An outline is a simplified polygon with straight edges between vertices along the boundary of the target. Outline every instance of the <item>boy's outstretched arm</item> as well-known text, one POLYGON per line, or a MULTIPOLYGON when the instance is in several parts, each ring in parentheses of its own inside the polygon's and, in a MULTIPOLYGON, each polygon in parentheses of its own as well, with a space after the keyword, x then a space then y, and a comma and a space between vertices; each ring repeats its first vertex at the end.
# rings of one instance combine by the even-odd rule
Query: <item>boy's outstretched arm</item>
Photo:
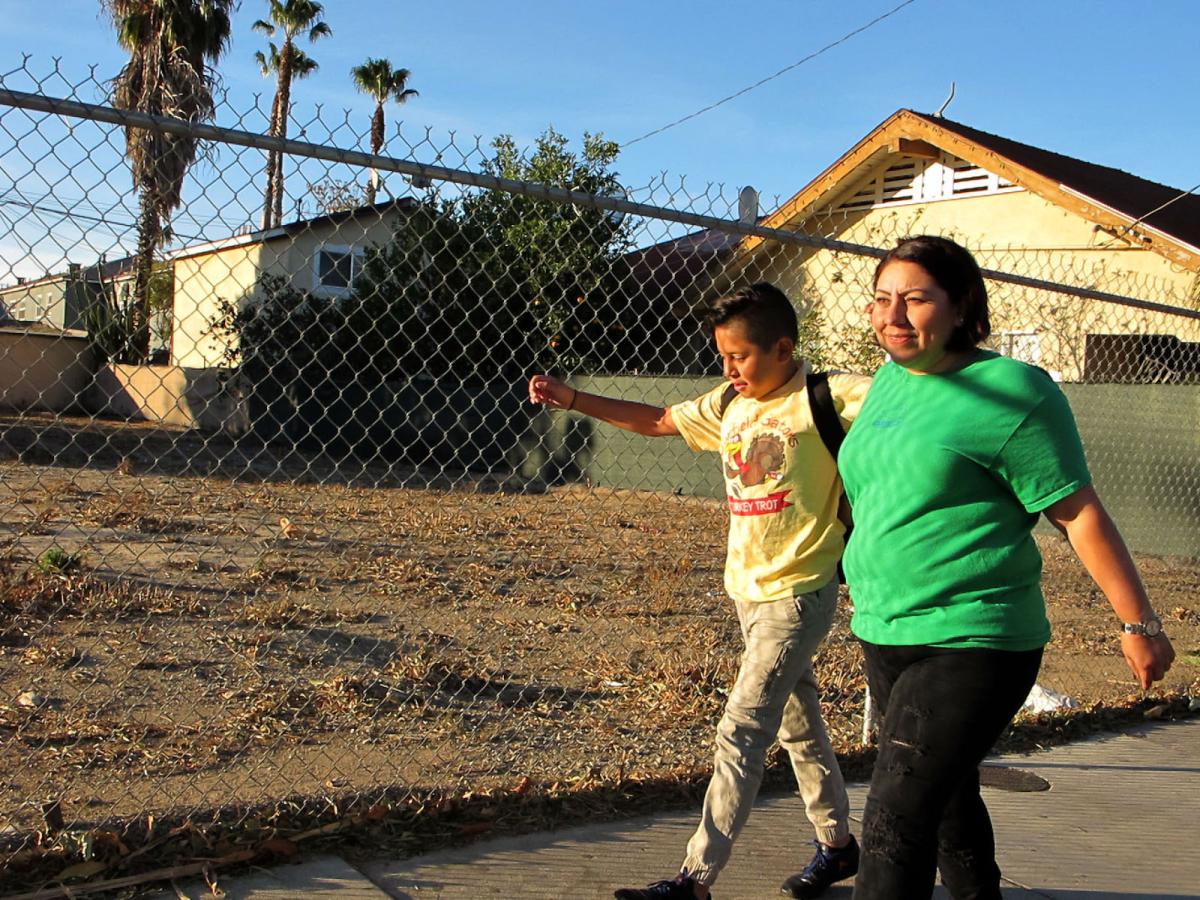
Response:
MULTIPOLYGON (((1147 620, 1154 613, 1128 548, 1092 486, 1087 486, 1055 503, 1043 512, 1053 525, 1065 534, 1086 569, 1106 596, 1121 622, 1134 623, 1147 620)), ((1175 651, 1165 634, 1155 637, 1121 633, 1122 649, 1128 665, 1142 688, 1147 690, 1154 681, 1162 679, 1175 658, 1175 651)))
POLYGON ((534 375, 529 382, 529 402, 542 404, 552 408, 575 411, 629 431, 648 436, 673 436, 681 434, 671 420, 670 409, 641 403, 616 399, 578 391, 550 375, 534 375))

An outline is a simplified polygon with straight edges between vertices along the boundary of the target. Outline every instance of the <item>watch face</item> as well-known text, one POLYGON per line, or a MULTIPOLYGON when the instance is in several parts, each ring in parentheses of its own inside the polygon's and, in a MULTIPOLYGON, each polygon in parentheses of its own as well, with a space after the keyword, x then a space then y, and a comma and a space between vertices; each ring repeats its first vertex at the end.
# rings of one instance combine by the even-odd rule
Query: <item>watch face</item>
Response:
POLYGON ((1156 637, 1162 633, 1162 622, 1157 618, 1152 618, 1143 624, 1143 628, 1144 634, 1150 637, 1156 637))

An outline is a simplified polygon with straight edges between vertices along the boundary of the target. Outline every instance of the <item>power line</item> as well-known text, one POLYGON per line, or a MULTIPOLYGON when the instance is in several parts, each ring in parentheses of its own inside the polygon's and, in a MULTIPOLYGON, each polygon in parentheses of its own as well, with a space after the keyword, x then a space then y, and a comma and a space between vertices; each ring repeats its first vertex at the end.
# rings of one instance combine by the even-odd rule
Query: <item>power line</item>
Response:
POLYGON ((620 145, 625 148, 699 116, 745 94, 819 56, 892 16, 905 7, 912 4, 916 0, 905 0, 896 7, 803 58, 764 78, 697 111, 644 134, 620 145))
MULTIPOLYGON (((98 212, 104 212, 103 208, 92 200, 78 199, 55 193, 46 193, 33 198, 14 183, 8 188, 6 193, 17 196, 26 203, 43 203, 51 199, 66 205, 72 210, 85 205, 98 212)), ((186 207, 176 211, 169 217, 172 223, 186 221, 200 229, 216 224, 235 232, 246 224, 245 220, 235 223, 215 213, 203 221, 194 214, 188 212, 186 207)), ((136 225, 93 217, 81 212, 71 212, 70 215, 77 218, 88 218, 101 223, 122 227, 136 227, 136 225)), ((203 234, 193 235, 181 235, 182 239, 208 240, 203 234)))
MULTIPOLYGON (((19 191, 13 191, 21 200, 0 197, 0 205, 12 206, 49 215, 56 215, 68 220, 81 220, 106 226, 118 236, 135 230, 139 227, 134 223, 114 220, 74 210, 57 208, 25 199, 19 191)), ((172 233, 175 239, 185 241, 203 241, 211 239, 201 234, 185 234, 173 229, 172 233)), ((236 229, 220 219, 214 219, 230 229, 232 234, 236 229)), ((199 220, 187 216, 194 225, 200 225, 199 220)), ((42 200, 48 199, 51 195, 46 195, 42 200)))
POLYGON ((0 205, 13 206, 37 212, 61 216, 68 219, 81 219, 108 226, 119 233, 135 229, 136 225, 132 223, 114 221, 97 216, 92 216, 85 213, 68 211, 63 209, 58 209, 23 200, 0 199, 0 205))
POLYGON ((1181 192, 1176 196, 1157 207, 1144 214, 1126 226, 1122 231, 1129 231, 1151 216, 1180 200, 1200 190, 1200 182, 1187 190, 1181 192))

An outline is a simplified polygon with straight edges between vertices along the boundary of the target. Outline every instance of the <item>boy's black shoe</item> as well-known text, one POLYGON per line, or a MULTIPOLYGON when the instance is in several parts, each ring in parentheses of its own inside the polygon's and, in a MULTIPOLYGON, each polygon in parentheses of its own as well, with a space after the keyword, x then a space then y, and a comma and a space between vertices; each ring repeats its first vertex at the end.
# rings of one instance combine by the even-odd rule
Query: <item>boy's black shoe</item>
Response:
POLYGON ((836 882, 852 877, 857 873, 859 865, 859 846, 852 835, 850 841, 845 847, 835 849, 828 847, 818 841, 813 842, 816 847, 815 855, 802 872, 787 879, 781 887, 783 893, 800 900, 819 897, 830 886, 836 882))
POLYGON ((694 883, 693 879, 682 874, 672 880, 656 882, 644 888, 630 888, 620 889, 614 892, 615 900, 695 900, 694 883))

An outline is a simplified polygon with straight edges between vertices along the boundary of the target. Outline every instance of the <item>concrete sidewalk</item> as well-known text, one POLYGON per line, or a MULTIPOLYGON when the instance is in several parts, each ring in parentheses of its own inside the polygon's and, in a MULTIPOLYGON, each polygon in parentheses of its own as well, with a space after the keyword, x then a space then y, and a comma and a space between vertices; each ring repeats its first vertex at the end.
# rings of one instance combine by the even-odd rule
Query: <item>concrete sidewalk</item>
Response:
MULTIPOLYGON (((994 820, 1006 898, 1169 900, 1200 896, 1200 717, 1145 727, 1026 756, 994 758, 990 763, 1033 773, 1051 783, 1048 791, 1019 793, 985 787, 985 797, 994 820)), ((338 894, 345 897, 407 900, 512 897, 563 900, 611 898, 613 887, 639 885, 675 874, 698 813, 692 811, 496 840, 404 860, 382 860, 353 867, 333 856, 220 882, 230 899, 270 900, 338 894)), ((761 799, 714 891, 715 900, 747 900, 780 896, 779 883, 809 859, 811 833, 798 798, 777 796, 761 799)), ((850 789, 853 819, 859 824, 867 786, 855 783, 850 789)), ((849 900, 851 887, 839 885, 825 895, 833 900, 849 900)), ((187 897, 202 897, 203 891, 184 887, 187 897)), ((949 897, 939 886, 935 898, 949 897)))

